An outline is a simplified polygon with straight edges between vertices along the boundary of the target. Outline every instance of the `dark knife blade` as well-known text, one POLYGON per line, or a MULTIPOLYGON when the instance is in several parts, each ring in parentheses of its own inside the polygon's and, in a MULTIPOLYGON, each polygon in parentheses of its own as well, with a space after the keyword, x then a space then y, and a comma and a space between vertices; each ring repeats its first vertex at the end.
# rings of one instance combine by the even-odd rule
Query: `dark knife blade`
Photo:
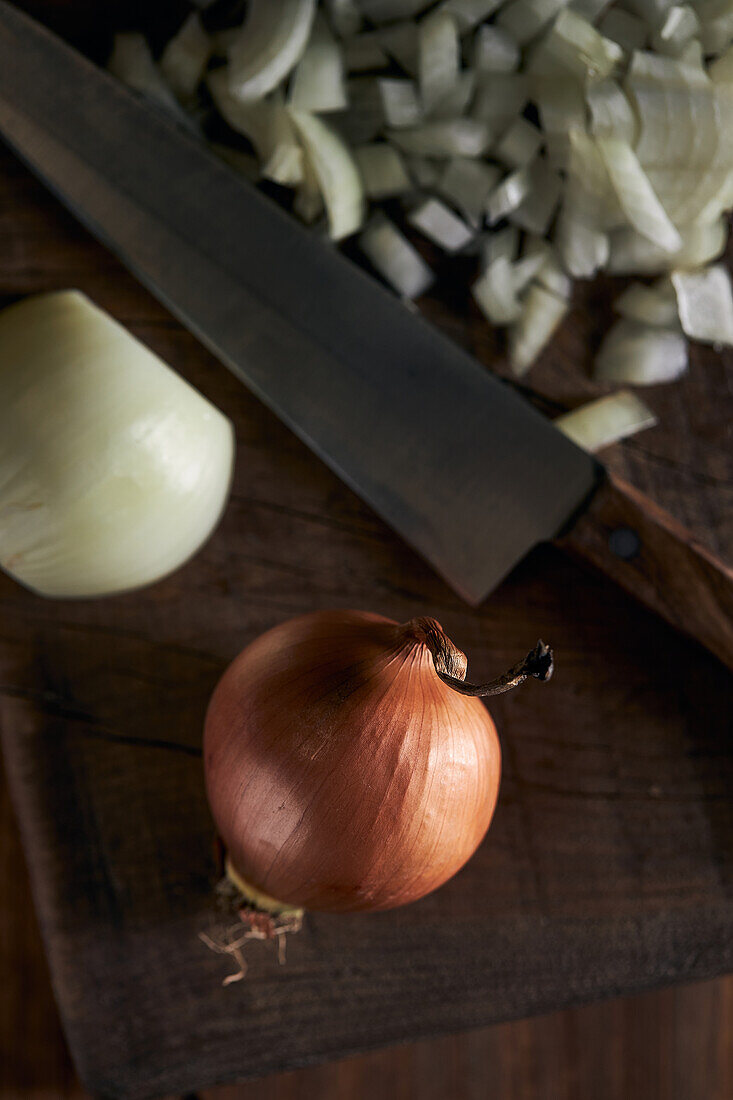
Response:
POLYGON ((151 291, 470 602, 479 602, 536 542, 553 536, 592 490, 599 470, 593 460, 569 441, 509 387, 416 316, 374 280, 211 156, 199 142, 10 4, 0 3, 0 130, 18 153, 94 234, 108 245, 151 291))

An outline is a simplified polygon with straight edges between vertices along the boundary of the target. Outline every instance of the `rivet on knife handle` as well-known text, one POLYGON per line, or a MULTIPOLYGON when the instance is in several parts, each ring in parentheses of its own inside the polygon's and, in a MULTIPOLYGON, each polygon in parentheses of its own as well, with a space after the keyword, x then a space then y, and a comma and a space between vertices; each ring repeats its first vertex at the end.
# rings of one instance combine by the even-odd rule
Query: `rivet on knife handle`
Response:
POLYGON ((555 542, 564 549, 591 562, 643 603, 680 630, 701 642, 729 667, 733 669, 733 571, 697 542, 688 530, 665 511, 629 484, 609 474, 596 492, 589 506, 570 530, 555 542))

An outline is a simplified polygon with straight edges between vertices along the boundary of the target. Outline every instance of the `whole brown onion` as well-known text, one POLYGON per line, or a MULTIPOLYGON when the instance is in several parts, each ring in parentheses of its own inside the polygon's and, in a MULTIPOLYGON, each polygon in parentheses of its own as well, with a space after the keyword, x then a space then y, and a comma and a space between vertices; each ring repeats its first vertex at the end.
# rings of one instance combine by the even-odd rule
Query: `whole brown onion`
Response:
POLYGON ((532 675, 546 680, 552 672, 552 653, 542 643, 514 669, 494 683, 477 688, 465 683, 466 661, 433 619, 416 619, 402 625, 380 616, 356 610, 313 613, 284 622, 258 638, 235 659, 215 689, 206 718, 204 753, 207 793, 214 818, 237 878, 278 901, 315 910, 339 912, 388 909, 413 901, 440 886, 464 865, 484 837, 496 805, 500 779, 500 750, 494 722, 477 696, 502 692, 532 675))

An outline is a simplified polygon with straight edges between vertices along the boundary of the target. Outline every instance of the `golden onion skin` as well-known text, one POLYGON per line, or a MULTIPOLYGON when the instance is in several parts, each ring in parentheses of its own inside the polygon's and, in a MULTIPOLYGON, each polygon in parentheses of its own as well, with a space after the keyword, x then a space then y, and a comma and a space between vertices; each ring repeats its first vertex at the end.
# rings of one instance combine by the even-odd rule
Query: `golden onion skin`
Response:
POLYGON ((480 699, 461 695, 438 678, 429 647, 408 628, 380 616, 358 611, 329 611, 310 614, 287 621, 254 640, 229 666, 212 696, 205 723, 204 754, 207 793, 215 823, 234 867, 249 884, 279 901, 317 911, 340 912, 386 910, 414 901, 448 881, 474 853, 489 827, 499 790, 501 761, 495 725, 480 699))

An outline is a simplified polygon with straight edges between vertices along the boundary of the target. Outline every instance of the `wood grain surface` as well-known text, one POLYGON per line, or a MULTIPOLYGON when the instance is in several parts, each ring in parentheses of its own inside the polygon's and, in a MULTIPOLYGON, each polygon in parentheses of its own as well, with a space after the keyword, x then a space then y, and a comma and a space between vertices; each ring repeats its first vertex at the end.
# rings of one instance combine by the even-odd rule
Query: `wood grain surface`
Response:
MULTIPOLYGON (((0 303, 40 290, 78 285, 196 384, 236 423, 239 453, 232 503, 221 527, 200 556, 170 579, 137 595, 96 602, 45 603, 0 576, 0 718, 41 921, 72 1048, 86 1079, 102 1096, 179 1093, 216 1082, 607 996, 720 973, 733 961, 731 683, 721 666, 602 581, 548 548, 533 553, 484 608, 471 612, 88 237, 10 157, 0 156, 0 303), (495 825, 473 862, 447 887, 412 908, 371 918, 309 918, 281 968, 265 944, 251 949, 248 981, 221 989, 228 963, 204 950, 196 935, 213 922, 211 826, 203 798, 198 750, 205 700, 227 661, 258 632, 291 614, 323 606, 359 606, 398 618, 434 613, 472 659, 471 675, 489 676, 517 657, 539 634, 555 643, 559 676, 549 688, 534 684, 493 706, 504 744, 505 774, 495 825)), ((716 983, 470 1033, 240 1087, 236 1096, 410 1095, 491 1096, 722 1098, 733 1088, 729 1038, 733 1012, 730 984, 716 983)), ((732 561, 731 400, 722 359, 704 352, 685 381, 652 393, 662 426, 605 455, 611 467, 657 499, 717 552, 732 561)), ((5 797, 0 842, 12 899, 3 916, 2 967, 1 1096, 82 1096, 61 1044, 5 797)), ((537 401, 552 411, 567 407, 594 391, 584 372, 607 311, 608 287, 587 289, 551 351, 530 377, 537 401)), ((488 362, 497 354, 492 338, 458 291, 461 264, 450 263, 426 307, 431 317, 488 362)), ((223 1100, 235 1091, 203 1092, 223 1100)))

